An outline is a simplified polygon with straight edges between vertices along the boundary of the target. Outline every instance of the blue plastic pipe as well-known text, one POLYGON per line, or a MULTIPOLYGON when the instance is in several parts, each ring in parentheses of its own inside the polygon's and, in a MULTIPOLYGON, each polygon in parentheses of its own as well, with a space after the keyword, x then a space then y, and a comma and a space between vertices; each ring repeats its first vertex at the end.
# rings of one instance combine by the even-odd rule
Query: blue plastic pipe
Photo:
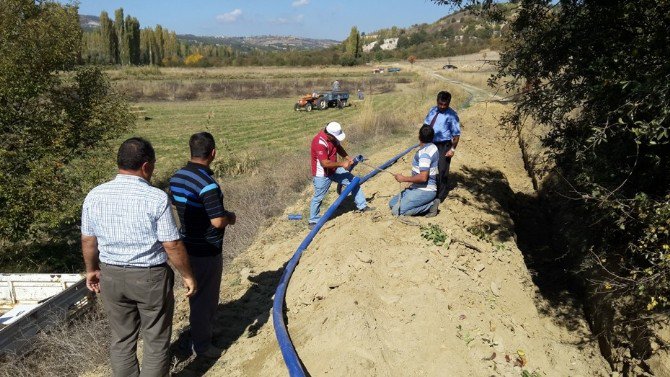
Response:
POLYGON ((284 308, 286 292, 290 279, 304 251, 309 245, 318 232, 334 213, 335 211, 352 190, 391 165, 410 151, 418 146, 418 143, 395 156, 362 178, 356 177, 346 187, 335 201, 316 224, 314 228, 310 231, 287 264, 277 287, 274 298, 272 314, 275 333, 287 368, 291 377, 304 377, 305 373, 296 351, 290 339, 284 319, 284 308))

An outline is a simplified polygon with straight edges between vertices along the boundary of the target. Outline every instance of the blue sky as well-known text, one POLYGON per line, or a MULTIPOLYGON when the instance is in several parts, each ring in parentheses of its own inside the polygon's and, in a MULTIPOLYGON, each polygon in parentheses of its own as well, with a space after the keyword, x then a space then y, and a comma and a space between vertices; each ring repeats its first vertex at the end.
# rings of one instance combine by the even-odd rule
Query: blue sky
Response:
POLYGON ((378 29, 392 26, 405 27, 425 22, 430 23, 450 13, 452 9, 446 6, 439 6, 428 0, 392 0, 382 1, 360 0, 248 0, 244 1, 232 0, 226 1, 204 0, 182 1, 174 0, 79 0, 80 14, 97 16, 105 9, 113 19, 114 9, 122 7, 125 13, 138 18, 142 27, 160 25, 181 34, 216 36, 287 35, 324 39, 342 40, 347 37, 352 26, 357 26, 361 32, 371 32, 378 29))

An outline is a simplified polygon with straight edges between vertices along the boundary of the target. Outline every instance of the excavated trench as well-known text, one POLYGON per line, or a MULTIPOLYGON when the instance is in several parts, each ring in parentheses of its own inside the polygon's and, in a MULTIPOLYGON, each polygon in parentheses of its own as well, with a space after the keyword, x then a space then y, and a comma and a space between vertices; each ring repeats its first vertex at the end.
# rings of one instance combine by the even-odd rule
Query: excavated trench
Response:
MULTIPOLYGON (((570 330, 579 327, 579 318, 585 318, 593 334, 597 334, 598 343, 601 353, 614 369, 622 369, 622 365, 618 364, 610 343, 605 334, 611 333, 612 314, 611 310, 603 310, 589 293, 585 281, 585 277, 577 275, 580 260, 569 256, 567 241, 563 234, 566 224, 559 219, 560 205, 551 202, 550 189, 542 186, 535 170, 536 163, 531 145, 532 141, 517 129, 517 139, 526 172, 533 185, 535 193, 514 192, 508 187, 502 189, 514 199, 500 201, 513 220, 517 246, 523 254, 526 265, 542 299, 537 302, 538 309, 541 313, 550 316, 570 330)), ((504 99, 472 85, 453 79, 448 79, 436 73, 432 73, 432 77, 460 86, 470 94, 463 107, 467 107, 477 101, 487 101, 504 102, 504 99)), ((626 375, 633 370, 633 366, 624 364, 623 370, 626 375)))

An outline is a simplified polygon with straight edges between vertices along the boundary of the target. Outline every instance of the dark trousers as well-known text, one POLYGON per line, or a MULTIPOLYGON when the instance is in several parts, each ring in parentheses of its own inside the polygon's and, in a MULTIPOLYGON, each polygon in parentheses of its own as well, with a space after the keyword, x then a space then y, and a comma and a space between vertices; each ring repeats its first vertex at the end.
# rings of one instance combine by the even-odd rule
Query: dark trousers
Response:
POLYGON ((213 326, 214 318, 219 301, 223 262, 221 253, 216 256, 189 257, 191 265, 198 287, 196 294, 189 298, 190 310, 190 332, 194 350, 196 354, 205 352, 212 342, 213 326))
POLYGON ((452 145, 451 141, 447 141, 445 142, 438 142, 434 143, 437 147, 439 156, 438 163, 437 188, 437 199, 439 199, 441 203, 445 200, 448 194, 448 176, 450 167, 451 159, 450 157, 446 157, 445 155, 450 149, 452 145))
POLYGON ((118 377, 153 376, 165 376, 169 375, 170 361, 169 349, 174 307, 174 296, 173 292, 174 274, 172 270, 167 264, 149 268, 132 268, 101 264, 100 292, 106 314, 109 320, 111 332, 110 358, 113 374, 118 377), (141 372, 139 366, 136 351, 140 327, 143 335, 143 356, 141 372))

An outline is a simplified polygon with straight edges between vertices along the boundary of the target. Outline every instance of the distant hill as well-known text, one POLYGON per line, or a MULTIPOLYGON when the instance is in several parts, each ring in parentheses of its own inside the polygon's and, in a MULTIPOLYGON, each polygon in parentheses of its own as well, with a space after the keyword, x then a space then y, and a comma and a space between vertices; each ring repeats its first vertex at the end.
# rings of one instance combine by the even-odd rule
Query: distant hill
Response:
POLYGON ((228 37, 222 36, 218 37, 208 36, 198 36, 188 34, 184 35, 177 35, 178 39, 185 42, 213 45, 225 45, 233 47, 240 50, 259 49, 268 50, 286 50, 291 49, 312 50, 330 47, 341 43, 341 41, 322 39, 301 38, 290 36, 261 36, 239 37, 228 37))
MULTIPOLYGON (((507 21, 497 22, 490 22, 466 10, 461 10, 443 17, 432 23, 415 24, 407 28, 394 27, 381 29, 367 33, 364 37, 364 44, 363 51, 368 52, 397 50, 403 50, 421 54, 435 47, 442 46, 452 51, 459 49, 459 46, 463 47, 459 54, 475 51, 479 48, 490 48, 495 46, 507 25, 507 21)), ((508 20, 517 8, 516 4, 496 4, 502 12, 503 20, 508 20)))
MULTIPOLYGON (((290 36, 262 36, 240 37, 212 36, 198 36, 190 34, 177 35, 178 40, 191 44, 221 45, 230 46, 241 51, 247 51, 255 49, 268 50, 315 50, 329 47, 342 43, 340 41, 325 39, 320 39, 302 38, 290 36)), ((100 26, 99 17, 88 15, 80 15, 80 25, 84 31, 92 31, 100 26)))
POLYGON ((85 15, 81 15, 79 16, 80 20, 80 24, 81 28, 85 31, 89 31, 94 30, 94 29, 99 27, 100 25, 99 17, 97 16, 85 15))

